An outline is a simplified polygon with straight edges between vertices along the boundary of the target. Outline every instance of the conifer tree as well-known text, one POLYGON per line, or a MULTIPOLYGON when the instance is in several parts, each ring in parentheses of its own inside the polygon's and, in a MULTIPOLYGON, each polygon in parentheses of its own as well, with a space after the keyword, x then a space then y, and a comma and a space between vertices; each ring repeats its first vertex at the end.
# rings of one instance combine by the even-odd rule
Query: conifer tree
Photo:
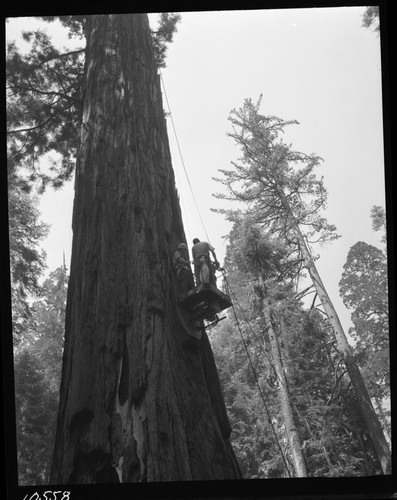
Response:
MULTIPOLYGON (((85 37, 87 20, 87 16, 41 16, 43 22, 57 22, 68 31, 68 38, 74 41, 72 48, 57 48, 43 29, 23 31, 23 39, 31 44, 31 51, 22 54, 15 41, 8 42, 7 49, 6 80, 7 86, 7 140, 8 154, 7 165, 9 174, 16 178, 25 191, 30 191, 35 185, 42 193, 48 185, 56 189, 62 187, 65 182, 71 179, 74 172, 81 123, 85 89, 84 82, 84 63, 86 54, 85 37), (43 157, 50 162, 49 167, 43 167, 43 157)), ((151 41, 156 67, 164 67, 167 48, 167 44, 172 42, 181 15, 169 13, 161 13, 156 31, 151 31, 151 41)))
MULTIPOLYGON (((210 346, 204 331, 200 344, 191 340, 177 312, 172 254, 185 238, 170 156, 159 81, 147 15, 104 15, 84 19, 85 50, 62 55, 49 44, 48 38, 39 33, 29 34, 34 48, 26 60, 14 52, 10 58, 10 81, 22 108, 31 105, 30 124, 10 130, 10 150, 17 165, 31 157, 33 173, 45 188, 49 183, 56 187, 70 175, 72 157, 77 154, 73 224, 72 257, 66 313, 65 343, 56 440, 51 481, 57 483, 121 482, 234 478, 238 472, 228 438, 230 430, 210 346), (34 170, 36 157, 56 148, 62 159, 48 174, 34 170), (65 81, 56 79, 65 72, 65 81), (26 139, 20 152, 21 139, 26 139)), ((11 123, 22 121, 15 101, 11 100, 11 123)), ((74 20, 68 17, 64 22, 75 28, 74 20)))
MULTIPOLYGON (((389 327, 388 281, 387 270, 387 257, 385 251, 364 242, 358 242, 349 249, 339 287, 341 296, 347 308, 353 311, 351 315, 353 326, 349 332, 356 342, 356 353, 371 396, 375 401, 377 412, 386 432, 390 437, 390 427, 385 416, 382 403, 390 397, 389 327)), ((371 212, 374 231, 384 230, 386 221, 384 210, 380 207, 374 206, 371 212)), ((386 243, 386 237, 385 232, 381 238, 382 243, 386 243)))
POLYGON ((244 266, 251 262, 255 254, 263 256, 262 265, 279 280, 268 281, 268 289, 271 296, 274 322, 279 334, 278 341, 296 427, 300 437, 308 475, 314 477, 334 477, 378 474, 380 470, 365 424, 357 411, 357 401, 326 321, 316 309, 304 310, 294 287, 280 287, 294 276, 294 268, 288 260, 282 260, 288 253, 288 246, 269 246, 263 231, 248 223, 243 231, 244 224, 235 224, 230 236, 225 265, 227 280, 232 292, 239 328, 231 314, 211 335, 227 405, 233 428, 232 441, 244 473, 249 477, 288 477, 288 467, 293 471, 293 463, 283 428, 284 422, 278 396, 280 383, 271 354, 271 339, 264 332, 263 301, 258 299, 258 283, 244 266), (264 406, 242 343, 242 335, 245 340, 265 399, 264 406), (247 232, 261 234, 260 238, 247 237, 247 232), (278 440, 282 450, 277 445, 278 440))
MULTIPOLYGON (((231 247, 241 271, 246 273, 255 282, 254 289, 257 298, 256 303, 257 313, 262 316, 263 324, 263 329, 266 333, 274 369, 277 379, 277 384, 286 436, 296 477, 305 477, 307 473, 299 436, 296 426, 283 360, 280 323, 276 321, 273 296, 283 294, 282 286, 275 281, 282 282, 281 265, 285 252, 278 243, 264 237, 260 230, 248 220, 240 228, 236 228, 239 233, 238 238, 239 244, 231 247), (268 292, 271 287, 272 293, 268 292)), ((288 264, 284 262, 285 269, 288 264)))
POLYGON ((67 276, 66 269, 64 265, 51 273, 40 288, 40 298, 32 303, 30 320, 24 330, 19 343, 14 346, 15 366, 14 370, 15 378, 17 436, 19 482, 26 485, 39 484, 48 484, 54 443, 55 426, 59 395, 65 316, 67 276))
MULTIPOLYGON (((233 126, 233 132, 229 134, 241 148, 242 156, 239 162, 232 162, 234 169, 221 171, 223 178, 218 180, 227 188, 227 194, 218 194, 220 198, 245 202, 249 205, 248 212, 253 220, 265 227, 272 234, 284 240, 289 246, 297 262, 296 274, 299 275, 302 269, 306 268, 333 331, 338 347, 351 379, 363 417, 377 453, 384 474, 391 474, 391 458, 389 449, 378 418, 374 409, 362 376, 358 367, 338 316, 318 272, 310 244, 336 239, 335 228, 320 214, 326 203, 327 194, 322 179, 317 179, 314 169, 319 165, 321 158, 313 154, 309 155, 293 150, 291 146, 278 139, 280 134, 286 126, 297 122, 283 120, 274 116, 265 116, 260 114, 261 97, 256 104, 250 99, 246 99, 242 108, 232 111, 229 118, 233 126)), ((239 212, 235 210, 222 210, 230 220, 239 220, 239 212)))
MULTIPOLYGON (((79 483, 227 479, 240 477, 229 441, 230 429, 211 349, 204 330, 200 343, 191 338, 178 314, 172 254, 185 238, 171 160, 152 36, 146 14, 92 16, 82 19, 67 17, 61 19, 75 36, 85 34, 86 48, 61 53, 53 48, 42 32, 29 34, 34 49, 24 58, 12 46, 9 55, 10 108, 9 151, 17 166, 24 164, 29 174, 25 181, 39 181, 44 189, 48 184, 58 188, 71 175, 75 154, 76 161, 72 256, 66 312, 65 343, 56 438, 51 478, 52 484, 79 483), (51 149, 61 156, 49 171, 39 171, 37 160, 51 149)), ((169 31, 162 34, 164 42, 169 40, 169 31)))
POLYGON ((381 387, 383 386, 387 395, 389 384, 389 356, 388 293, 387 267, 383 252, 375 247, 359 241, 349 251, 340 283, 340 292, 346 306, 352 310, 352 318, 353 326, 350 332, 356 340, 356 349, 361 359, 361 364, 365 360, 365 364, 371 376, 369 382, 373 390, 378 384, 378 396, 382 391, 381 387))
POLYGON ((40 292, 39 279, 45 268, 45 253, 39 246, 40 242, 48 233, 48 226, 40 221, 38 207, 38 199, 31 194, 26 192, 15 177, 9 176, 8 201, 10 265, 13 335, 15 344, 21 342, 24 332, 27 328, 32 315, 30 300, 40 292))
POLYGON ((53 436, 53 424, 56 413, 56 393, 51 392, 48 387, 43 368, 44 364, 42 359, 37 356, 37 352, 33 352, 25 347, 16 355, 15 364, 16 421, 17 434, 18 479, 20 485, 47 484, 51 464, 53 436))

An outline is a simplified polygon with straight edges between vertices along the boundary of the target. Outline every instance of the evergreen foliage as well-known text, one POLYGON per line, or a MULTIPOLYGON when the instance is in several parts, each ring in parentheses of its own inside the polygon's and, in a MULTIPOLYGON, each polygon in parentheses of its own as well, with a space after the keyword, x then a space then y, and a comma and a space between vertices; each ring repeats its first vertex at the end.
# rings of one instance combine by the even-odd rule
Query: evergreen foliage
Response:
MULTIPOLYGON (((302 269, 302 258, 296 245, 293 227, 297 223, 303 227, 307 241, 324 241, 335 238, 335 228, 319 215, 326 202, 326 191, 321 180, 315 177, 314 170, 321 160, 318 156, 296 152, 278 138, 284 127, 297 122, 259 115, 260 100, 255 104, 246 99, 243 108, 232 113, 233 136, 242 148, 243 158, 229 171, 222 171, 229 198, 247 202, 251 208, 249 217, 240 210, 224 211, 229 219, 236 222, 230 234, 225 266, 241 330, 231 315, 210 334, 232 428, 232 442, 245 478, 288 477, 292 464, 279 397, 280 382, 275 371, 262 310, 263 280, 272 309, 272 322, 277 329, 289 393, 309 475, 315 477, 349 476, 379 474, 380 469, 353 390, 327 321, 313 308, 308 310, 299 300, 296 283, 302 269), (265 409, 240 334, 245 339, 266 404, 265 409), (291 210, 286 212, 280 194, 280 188, 288 200, 291 210)), ((32 43, 32 52, 22 56, 13 43, 9 45, 7 66, 8 102, 10 241, 14 332, 17 339, 15 350, 15 377, 19 476, 20 484, 45 484, 48 480, 57 411, 64 329, 67 278, 66 267, 57 268, 40 287, 39 278, 45 266, 45 255, 37 246, 48 230, 38 219, 37 203, 30 193, 32 184, 39 180, 42 190, 49 184, 56 188, 72 175, 81 114, 84 49, 62 53, 54 48, 46 35, 38 31, 24 35, 32 43), (40 158, 54 151, 58 160, 46 171, 40 170, 40 158), (39 298, 32 304, 27 300, 32 294, 39 298)), ((359 241, 349 252, 341 282, 341 293, 347 306, 351 308, 358 358, 373 396, 382 398, 388 395, 388 333, 387 268, 385 252, 359 241)), ((158 67, 163 67, 167 44, 171 41, 181 16, 163 13, 153 40, 158 67)), ((83 38, 84 19, 66 15, 59 20, 70 29, 70 36, 83 38)), ((374 230, 385 228, 385 214, 381 207, 374 207, 372 213, 374 230)))
POLYGON ((359 349, 375 348, 379 350, 388 348, 388 297, 387 293, 388 287, 386 257, 380 249, 363 242, 357 242, 349 251, 340 283, 340 292, 346 307, 353 310, 352 319, 355 326, 351 333, 357 338, 357 345, 359 349))
MULTIPOLYGON (((26 190, 30 190, 33 184, 37 184, 42 193, 49 184, 56 189, 60 187, 73 176, 77 146, 78 147, 84 95, 83 81, 84 75, 85 47, 79 46, 73 49, 57 49, 43 29, 23 32, 23 39, 32 47, 28 53, 22 53, 14 41, 8 43, 6 66, 8 170, 18 174, 26 190), (47 160, 48 166, 42 166, 44 156, 47 160)), ((176 27, 181 18, 180 14, 160 13, 158 29, 152 32, 152 40, 157 67, 165 67, 167 44, 172 42, 176 27)), ((79 41, 83 46, 86 18, 83 16, 46 16, 39 18, 46 22, 59 21, 61 25, 68 30, 68 37, 79 41)))
MULTIPOLYGON (((326 205, 327 194, 322 178, 316 177, 315 170, 321 160, 316 154, 307 155, 294 150, 279 137, 286 126, 296 122, 283 120, 274 116, 265 116, 260 113, 261 97, 255 104, 250 98, 245 100, 242 108, 232 111, 229 118, 233 127, 233 132, 229 134, 241 149, 242 155, 238 162, 232 162, 233 168, 220 171, 224 178, 216 179, 226 187, 226 194, 217 194, 219 198, 241 202, 245 205, 245 210, 220 210, 230 221, 241 222, 248 216, 250 225, 254 224, 263 230, 260 240, 265 241, 263 234, 285 246, 285 254, 289 263, 288 270, 293 275, 288 285, 296 287, 296 297, 303 298, 314 286, 316 293, 312 305, 312 309, 318 296, 322 309, 316 308, 327 317, 327 327, 331 327, 339 354, 354 388, 356 401, 384 473, 389 475, 391 468, 391 458, 386 439, 355 357, 344 332, 336 311, 326 290, 316 267, 315 260, 310 244, 336 239, 335 227, 329 224, 321 213, 326 205), (312 286, 298 293, 299 279, 306 269, 312 281, 312 286)), ((260 275, 254 278, 259 281, 259 298, 270 312, 272 319, 266 318, 267 329, 273 321, 272 340, 277 334, 277 329, 274 325, 274 298, 270 294, 277 295, 280 286, 273 279, 262 285, 267 280, 266 261, 261 255, 260 245, 255 240, 251 252, 245 251, 245 258, 250 259, 252 254, 257 267, 262 268, 260 275)), ((284 374, 279 363, 277 363, 279 373, 284 374)), ((284 394, 283 401, 288 400, 288 395, 284 394)), ((294 425, 289 418, 291 430, 294 425)), ((295 467, 298 462, 295 456, 295 467)))
MULTIPOLYGON (((242 156, 238 162, 232 162, 233 168, 229 170, 219 170, 224 177, 214 179, 226 187, 227 194, 216 194, 218 198, 243 202, 249 206, 249 212, 252 220, 266 227, 268 232, 291 243, 295 243, 294 238, 295 228, 298 224, 302 228, 309 243, 328 241, 338 237, 335 232, 335 226, 328 224, 320 212, 326 205, 327 194, 322 178, 316 178, 315 169, 322 161, 320 157, 314 154, 309 155, 293 150, 291 145, 285 144, 280 135, 288 125, 299 123, 295 121, 287 121, 275 116, 265 116, 260 113, 262 95, 255 104, 251 99, 245 99, 243 107, 230 113, 229 119, 233 127, 233 132, 227 134, 234 139, 241 150, 242 156)), ((225 214, 230 221, 241 219, 241 210, 217 210, 225 214)))
POLYGON ((48 226, 40 221, 37 198, 26 192, 16 176, 9 176, 8 206, 9 222, 9 238, 10 260, 11 286, 12 316, 14 341, 19 342, 31 318, 32 314, 30 302, 31 298, 40 293, 39 279, 46 266, 45 261, 45 253, 39 246, 40 241, 48 234, 48 226))
POLYGON ((18 475, 20 485, 48 484, 54 442, 55 424, 58 407, 59 388, 60 384, 64 331, 67 279, 66 268, 60 267, 50 274, 41 287, 41 298, 32 304, 31 311, 31 317, 28 326, 24 329, 21 341, 15 348, 14 362, 18 461, 18 475))
POLYGON ((376 32, 379 36, 380 31, 379 14, 379 6, 368 6, 365 11, 362 17, 362 26, 366 28, 372 28, 372 31, 376 32))
POLYGON ((357 403, 327 322, 317 310, 306 310, 296 298, 296 294, 283 268, 288 268, 288 246, 276 242, 257 226, 251 226, 245 221, 235 224, 230 234, 225 267, 242 335, 246 342, 267 408, 265 408, 243 346, 238 327, 231 314, 211 335, 211 343, 213 347, 232 425, 232 442, 245 478, 289 477, 279 449, 280 444, 291 471, 292 466, 278 394, 280 386, 269 347, 270 343, 264 324, 257 293, 258 283, 255 277, 256 267, 249 264, 259 259, 267 272, 266 282, 272 302, 274 327, 278 329, 284 367, 296 423, 309 476, 316 477, 334 477, 379 474, 379 467, 364 423, 357 409, 357 403))
POLYGON ((316 310, 309 312, 301 309, 296 320, 291 322, 292 316, 285 317, 287 337, 285 342, 288 354, 287 369, 290 374, 290 386, 302 431, 302 437, 308 469, 313 476, 344 477, 373 474, 380 472, 364 423, 358 411, 356 399, 346 372, 334 343, 327 331, 327 325, 316 310))
POLYGON ((56 401, 53 394, 48 389, 43 371, 43 360, 41 360, 26 347, 16 356, 15 365, 16 416, 17 430, 17 436, 18 476, 20 485, 30 485, 43 484, 47 482, 52 452, 50 444, 53 427, 53 421, 56 409, 56 401))
POLYGON ((157 29, 152 31, 152 42, 155 60, 157 67, 162 68, 166 67, 165 58, 166 60, 167 45, 173 41, 173 37, 177 29, 177 24, 181 19, 181 15, 173 13, 163 12, 159 16, 157 29))
MULTIPOLYGON (((219 373, 232 430, 232 444, 238 460, 244 478, 282 477, 286 475, 280 453, 274 440, 270 423, 264 414, 262 403, 240 336, 232 318, 228 318, 211 334, 211 343, 216 359, 219 373)), ((265 373, 265 366, 259 352, 260 348, 256 345, 257 353, 252 354, 255 369, 261 373, 265 373)), ((277 397, 272 390, 266 392, 266 401, 270 408, 277 405, 277 397)), ((262 389, 267 381, 263 374, 260 380, 262 389)), ((248 328, 243 324, 242 329, 247 333, 248 328)))
POLYGON ((47 34, 43 31, 24 32, 24 39, 31 44, 31 51, 22 55, 14 41, 8 44, 6 69, 7 101, 8 168, 18 172, 24 178, 26 190, 38 181, 41 192, 50 184, 57 189, 72 176, 79 135, 79 127, 81 120, 83 66, 84 62, 84 49, 61 51, 55 47, 47 34), (48 168, 42 168, 42 158, 50 152, 54 155, 48 168))
MULTIPOLYGON (((339 285, 340 293, 346 307, 352 311, 351 316, 353 326, 349 332, 356 342, 356 353, 372 398, 377 401, 377 409, 386 432, 390 435, 390 427, 383 417, 382 401, 387 401, 390 396, 389 328, 388 281, 386 252, 372 245, 359 241, 350 248, 339 285)), ((385 229, 386 223, 385 212, 382 207, 374 206, 371 211, 371 215, 374 231, 381 231, 385 229)), ((385 233, 380 240, 386 244, 385 233)))
POLYGON ((372 229, 376 232, 383 232, 381 239, 381 242, 386 245, 386 213, 384 208, 380 206, 374 205, 371 210, 370 214, 372 221, 372 229))

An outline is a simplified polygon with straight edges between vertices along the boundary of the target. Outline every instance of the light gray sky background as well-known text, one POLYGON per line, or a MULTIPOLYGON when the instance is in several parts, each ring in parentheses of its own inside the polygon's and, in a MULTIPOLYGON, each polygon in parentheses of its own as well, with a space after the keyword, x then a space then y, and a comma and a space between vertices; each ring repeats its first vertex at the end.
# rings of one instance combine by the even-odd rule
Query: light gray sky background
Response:
MULTIPOLYGON (((168 132, 189 248, 193 238, 207 239, 198 213, 204 221, 205 229, 222 263, 227 245, 223 238, 232 227, 221 214, 212 213, 210 209, 230 206, 212 196, 223 188, 211 178, 219 176, 218 169, 229 169, 231 161, 239 158, 239 150, 226 134, 232 128, 228 118, 230 110, 241 107, 245 98, 256 100, 263 93, 262 114, 297 120, 300 124, 287 128, 283 139, 299 151, 320 155, 324 161, 318 171, 328 191, 327 220, 336 226, 341 239, 312 248, 320 257, 316 264, 347 331, 350 324, 350 315, 339 298, 338 285, 349 248, 359 240, 381 247, 380 235, 371 229, 370 209, 374 205, 385 206, 380 39, 375 33, 361 26, 364 7, 358 7, 198 12, 182 13, 182 20, 170 46, 162 75, 183 159, 199 209, 195 205, 186 178, 171 122, 168 117, 168 132)), ((66 265, 70 263, 73 182, 60 191, 46 193, 41 200, 42 219, 52 226, 51 235, 43 242, 50 272, 61 264, 63 250, 66 255, 66 265)), ((20 19, 9 23, 7 30, 9 38, 16 39, 18 29, 29 29, 32 23, 20 19)), ((59 34, 50 24, 47 31, 59 34)), ((163 94, 164 108, 168 111, 166 99, 163 94)))

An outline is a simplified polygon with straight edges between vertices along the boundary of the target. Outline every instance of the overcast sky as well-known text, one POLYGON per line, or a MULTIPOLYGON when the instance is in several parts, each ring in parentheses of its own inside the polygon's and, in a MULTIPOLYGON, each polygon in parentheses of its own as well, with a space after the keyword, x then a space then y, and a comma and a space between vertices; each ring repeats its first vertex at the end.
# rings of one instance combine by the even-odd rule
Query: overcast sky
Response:
MULTIPOLYGON (((239 150, 227 135, 232 126, 227 119, 232 109, 241 107, 245 98, 256 100, 263 93, 261 113, 300 122, 287 129, 283 139, 297 150, 322 156, 324 162, 318 170, 328 192, 327 220, 337 227, 340 239, 321 246, 313 246, 314 252, 320 255, 317 265, 324 282, 339 313, 343 326, 348 329, 350 316, 339 297, 338 285, 349 248, 359 240, 381 247, 380 234, 372 232, 370 214, 371 206, 378 205, 385 206, 380 38, 370 30, 362 27, 362 17, 365 7, 322 8, 182 13, 182 20, 170 46, 162 75, 183 159, 198 206, 197 210, 186 178, 171 121, 168 117, 168 132, 189 248, 193 238, 206 239, 206 232, 218 255, 218 260, 223 261, 226 245, 224 238, 231 228, 222 215, 211 212, 211 208, 226 207, 225 203, 214 198, 213 194, 223 188, 211 178, 219 176, 218 169, 229 169, 231 161, 239 157, 239 150), (204 222, 204 230, 199 214, 204 222)), ((51 233, 45 243, 49 271, 61 265, 64 250, 67 266, 70 261, 73 186, 72 182, 61 192, 47 192, 41 203, 42 218, 53 226, 51 233)), ((15 39, 19 28, 27 29, 32 25, 25 20, 8 24, 8 38, 15 39)), ((163 95, 164 107, 168 112, 167 101, 163 95)))

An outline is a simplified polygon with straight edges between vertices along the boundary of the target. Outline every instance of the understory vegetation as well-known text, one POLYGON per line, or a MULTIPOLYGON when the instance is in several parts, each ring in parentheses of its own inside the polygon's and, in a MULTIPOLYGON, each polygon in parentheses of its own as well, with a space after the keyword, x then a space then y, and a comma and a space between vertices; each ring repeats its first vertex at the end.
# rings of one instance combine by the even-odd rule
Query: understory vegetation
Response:
MULTIPOLYGON (((295 473, 291 447, 280 397, 281 387, 285 383, 299 440, 295 445, 301 448, 309 477, 342 477, 381 474, 380 467, 369 435, 358 408, 357 399, 328 322, 323 312, 314 305, 314 292, 302 300, 302 294, 282 279, 283 268, 279 257, 287 250, 278 243, 270 242, 263 233, 252 226, 246 227, 237 224, 229 237, 229 245, 225 268, 227 278, 223 288, 232 296, 233 308, 210 334, 232 428, 232 442, 245 478, 294 477, 295 473), (258 279, 240 269, 241 257, 251 258, 255 248, 255 257, 275 272, 261 287, 267 286, 272 316, 272 332, 276 339, 270 337, 262 303, 258 297, 258 279), (274 341, 278 343, 285 380, 279 380, 271 345, 274 341)), ((382 250, 361 242, 353 246, 349 252, 340 285, 342 298, 352 310, 353 326, 349 333, 355 341, 355 356, 362 372, 384 432, 390 444, 390 413, 388 409, 390 390, 388 364, 388 327, 384 313, 387 309, 387 289, 386 256, 382 250)))

